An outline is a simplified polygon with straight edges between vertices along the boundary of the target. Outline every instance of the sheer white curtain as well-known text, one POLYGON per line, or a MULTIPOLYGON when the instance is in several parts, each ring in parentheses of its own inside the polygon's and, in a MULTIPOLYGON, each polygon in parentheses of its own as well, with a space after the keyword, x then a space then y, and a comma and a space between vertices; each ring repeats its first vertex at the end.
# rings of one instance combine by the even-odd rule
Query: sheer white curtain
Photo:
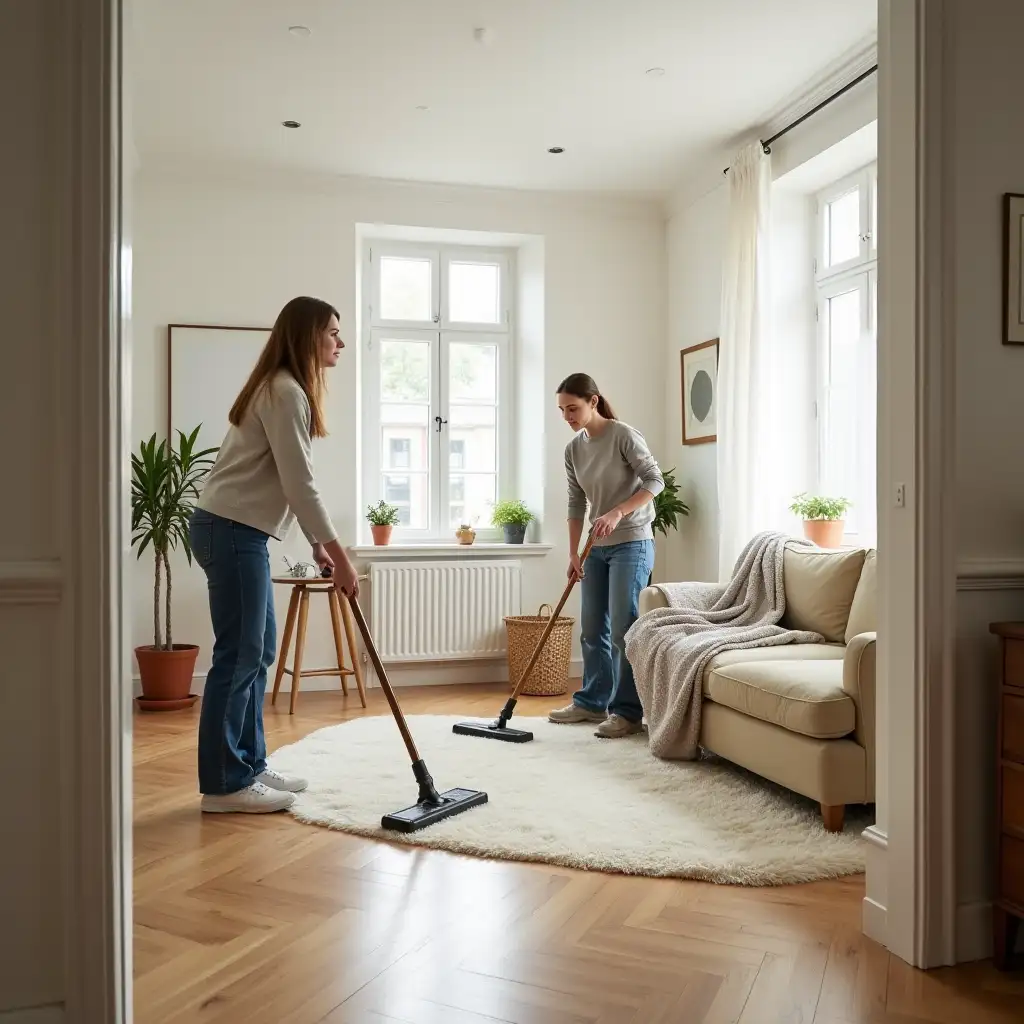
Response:
POLYGON ((785 457, 771 445, 772 376, 770 361, 770 227, 771 163, 758 140, 738 152, 729 169, 729 218, 721 300, 719 362, 717 386, 717 460, 720 537, 719 542, 719 576, 722 581, 730 579, 737 557, 755 533, 770 526, 777 516, 773 515, 771 459, 785 457))

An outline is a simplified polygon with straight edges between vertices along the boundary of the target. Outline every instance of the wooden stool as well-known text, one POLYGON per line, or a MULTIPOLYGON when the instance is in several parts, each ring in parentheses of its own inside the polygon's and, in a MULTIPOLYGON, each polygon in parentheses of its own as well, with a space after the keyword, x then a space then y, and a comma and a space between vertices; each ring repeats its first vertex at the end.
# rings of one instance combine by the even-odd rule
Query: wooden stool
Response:
POLYGON ((272 578, 274 583, 292 585, 292 590, 274 684, 271 703, 275 705, 284 673, 292 677, 289 713, 294 715, 301 677, 340 676, 343 695, 348 695, 346 676, 354 675, 363 709, 367 706, 364 683, 356 649, 351 609, 347 600, 342 601, 331 580, 318 577, 307 578, 285 576, 272 578), (307 623, 310 591, 328 594, 337 659, 337 668, 302 669, 307 623), (298 626, 292 669, 285 668, 297 617, 298 626), (341 631, 343 621, 352 667, 345 666, 341 631))

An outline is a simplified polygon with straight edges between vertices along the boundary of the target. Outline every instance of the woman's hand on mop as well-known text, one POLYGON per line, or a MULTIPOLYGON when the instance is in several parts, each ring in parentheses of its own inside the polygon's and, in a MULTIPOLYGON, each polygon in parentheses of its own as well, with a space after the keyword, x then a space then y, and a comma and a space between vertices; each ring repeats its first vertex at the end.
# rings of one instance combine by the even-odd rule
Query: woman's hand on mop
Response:
POLYGON ((312 556, 315 563, 321 571, 321 575, 331 575, 335 566, 333 561, 322 544, 318 542, 312 546, 312 556), (324 574, 325 568, 332 571, 324 574))
POLYGON ((359 590, 358 575, 348 559, 340 566, 335 566, 332 573, 335 589, 345 596, 351 598, 357 597, 359 590))
POLYGON ((583 579, 584 573, 582 565, 580 561, 579 554, 574 552, 570 556, 569 565, 567 571, 567 577, 575 582, 583 579))
POLYGON ((593 534, 596 539, 607 537, 615 530, 623 517, 622 513, 616 509, 612 509, 594 521, 593 526, 593 534))

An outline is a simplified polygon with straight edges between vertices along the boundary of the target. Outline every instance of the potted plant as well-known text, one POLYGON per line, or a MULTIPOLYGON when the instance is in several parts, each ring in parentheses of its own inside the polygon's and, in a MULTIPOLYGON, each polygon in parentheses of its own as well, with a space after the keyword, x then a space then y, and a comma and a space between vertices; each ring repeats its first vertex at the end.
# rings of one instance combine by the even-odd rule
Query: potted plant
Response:
POLYGON ((462 523, 456 531, 455 535, 458 541, 462 545, 472 545, 476 537, 476 532, 471 525, 467 523, 462 523))
POLYGON ((397 507, 380 500, 376 505, 368 506, 366 517, 370 524, 373 541, 376 546, 388 546, 392 531, 399 522, 399 515, 397 507))
POLYGON ((514 544, 520 544, 524 543, 527 525, 535 519, 522 500, 504 500, 499 502, 494 506, 492 514, 492 524, 503 528, 505 543, 514 544))
POLYGON ((795 497, 790 507, 791 511, 803 520, 804 532, 805 537, 820 548, 839 548, 842 544, 845 524, 844 516, 852 503, 843 497, 811 496, 802 493, 795 497))
MULTIPOLYGON (((689 509, 679 496, 679 487, 675 477, 675 468, 663 472, 664 488, 654 498, 654 506, 655 514, 652 524, 652 528, 655 532, 667 537, 669 529, 678 529, 678 515, 688 516, 689 509)), ((649 577, 648 586, 653 580, 653 571, 649 577)))
POLYGON ((137 647, 135 651, 141 678, 143 708, 154 710, 172 710, 192 704, 191 685, 199 649, 197 645, 173 643, 172 634, 172 579, 169 553, 181 545, 191 566, 192 556, 189 535, 189 520, 199 494, 199 485, 212 466, 216 448, 194 451, 199 428, 188 434, 178 430, 178 445, 157 439, 155 434, 140 444, 139 452, 132 455, 132 544, 139 559, 148 548, 154 555, 154 639, 152 645, 137 647), (161 593, 165 579, 164 621, 161 625, 161 593))

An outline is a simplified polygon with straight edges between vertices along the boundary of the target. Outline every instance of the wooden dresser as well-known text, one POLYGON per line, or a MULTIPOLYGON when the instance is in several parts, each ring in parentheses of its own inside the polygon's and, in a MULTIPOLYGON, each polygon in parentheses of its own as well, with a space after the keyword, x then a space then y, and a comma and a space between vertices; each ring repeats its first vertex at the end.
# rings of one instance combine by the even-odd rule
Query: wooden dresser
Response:
POLYGON ((1007 970, 1013 957, 1019 926, 1024 917, 1024 622, 992 623, 990 631, 1001 638, 999 713, 996 750, 997 785, 996 794, 996 866, 993 908, 994 942, 994 963, 1000 969, 1007 970))

